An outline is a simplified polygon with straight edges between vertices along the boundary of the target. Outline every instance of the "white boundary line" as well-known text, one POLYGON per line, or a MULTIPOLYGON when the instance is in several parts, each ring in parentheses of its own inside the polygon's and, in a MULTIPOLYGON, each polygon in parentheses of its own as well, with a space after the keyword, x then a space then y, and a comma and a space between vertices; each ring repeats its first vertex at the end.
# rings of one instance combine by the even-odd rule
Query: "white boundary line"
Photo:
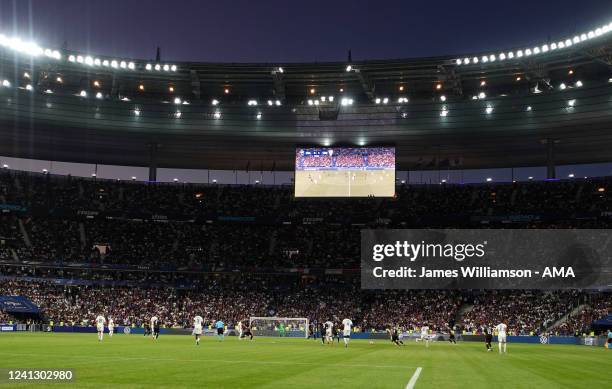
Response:
POLYGON ((421 373, 422 369, 422 367, 417 367, 416 371, 413 374, 410 380, 407 384, 405 388, 406 389, 413 389, 421 373))

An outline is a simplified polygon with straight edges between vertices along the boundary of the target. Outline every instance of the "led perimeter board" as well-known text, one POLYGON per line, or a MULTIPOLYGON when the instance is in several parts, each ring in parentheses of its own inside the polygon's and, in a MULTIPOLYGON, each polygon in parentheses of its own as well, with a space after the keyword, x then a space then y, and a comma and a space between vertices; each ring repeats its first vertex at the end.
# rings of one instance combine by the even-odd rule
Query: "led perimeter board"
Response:
POLYGON ((296 148, 295 165, 295 197, 393 197, 395 193, 395 147, 366 147, 362 148, 320 147, 296 148))

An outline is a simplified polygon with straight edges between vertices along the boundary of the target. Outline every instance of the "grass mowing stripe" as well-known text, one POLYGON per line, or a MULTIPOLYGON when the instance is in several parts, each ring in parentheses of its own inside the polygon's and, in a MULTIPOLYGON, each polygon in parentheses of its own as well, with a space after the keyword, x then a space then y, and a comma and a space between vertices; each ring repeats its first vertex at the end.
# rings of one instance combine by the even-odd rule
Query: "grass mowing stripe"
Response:
MULTIPOLYGON (((145 361, 168 362, 189 362, 200 363, 202 362, 224 364, 233 363, 239 363, 279 365, 294 365, 317 366, 321 366, 321 363, 292 361, 266 361, 238 360, 234 359, 230 360, 222 359, 188 359, 166 358, 140 357, 101 356, 91 356, 91 355, 86 358, 94 359, 132 361, 145 361)), ((350 364, 334 363, 332 367, 351 368, 369 368, 392 369, 405 368, 405 365, 382 365, 360 364, 350 364)), ((7 352, 6 354, 11 357, 19 356, 30 357, 42 357, 46 355, 44 353, 32 354, 24 354, 7 352)), ((74 356, 74 358, 82 359, 82 356, 74 356)), ((51 358, 54 355, 47 355, 51 358)), ((66 356, 61 357, 66 359, 66 356)))

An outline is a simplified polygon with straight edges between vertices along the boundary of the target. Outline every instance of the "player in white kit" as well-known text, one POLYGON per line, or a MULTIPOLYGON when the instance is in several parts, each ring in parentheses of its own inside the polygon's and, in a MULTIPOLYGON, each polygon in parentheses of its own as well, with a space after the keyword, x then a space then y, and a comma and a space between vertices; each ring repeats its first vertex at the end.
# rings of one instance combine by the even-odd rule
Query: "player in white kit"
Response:
POLYGON ((98 338, 99 342, 103 340, 104 327, 106 323, 106 319, 102 315, 98 315, 95 320, 97 328, 98 338))
POLYGON ((502 351, 502 345, 503 347, 503 353, 507 353, 507 325, 503 322, 499 324, 495 327, 495 328, 498 334, 498 340, 499 352, 501 355, 502 351))
POLYGON ((430 339, 429 334, 429 328, 425 323, 421 328, 421 340, 425 342, 426 347, 429 347, 429 343, 430 339))
POLYGON ((353 323, 350 319, 346 318, 342 321, 343 329, 343 338, 345 346, 347 348, 350 340, 351 331, 353 324, 353 323))
POLYGON ((237 331, 238 329, 239 336, 239 340, 242 340, 243 336, 243 326, 241 321, 239 321, 236 327, 237 331))
POLYGON ((194 326, 193 333, 195 337, 196 342, 196 346, 200 344, 200 340, 203 330, 203 324, 202 326, 203 319, 200 315, 194 317, 194 326))
POLYGON ((108 325, 109 337, 112 337, 114 332, 114 322, 111 316, 110 318, 109 316, 108 321, 108 325))
POLYGON ((326 328, 325 334, 325 338, 327 343, 333 343, 333 322, 329 321, 325 322, 325 330, 326 328))
POLYGON ((152 316, 151 321, 150 319, 151 326, 151 330, 152 336, 154 340, 157 340, 159 336, 159 320, 157 316, 152 316))

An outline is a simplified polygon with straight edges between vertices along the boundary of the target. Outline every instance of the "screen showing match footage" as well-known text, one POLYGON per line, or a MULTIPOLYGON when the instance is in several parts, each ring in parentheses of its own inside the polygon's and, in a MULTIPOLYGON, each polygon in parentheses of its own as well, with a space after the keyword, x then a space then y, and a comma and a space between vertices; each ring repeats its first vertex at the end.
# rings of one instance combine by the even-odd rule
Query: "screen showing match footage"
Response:
POLYGON ((295 172, 295 197, 392 197, 395 193, 395 147, 379 147, 355 148, 314 147, 296 149, 295 172))

